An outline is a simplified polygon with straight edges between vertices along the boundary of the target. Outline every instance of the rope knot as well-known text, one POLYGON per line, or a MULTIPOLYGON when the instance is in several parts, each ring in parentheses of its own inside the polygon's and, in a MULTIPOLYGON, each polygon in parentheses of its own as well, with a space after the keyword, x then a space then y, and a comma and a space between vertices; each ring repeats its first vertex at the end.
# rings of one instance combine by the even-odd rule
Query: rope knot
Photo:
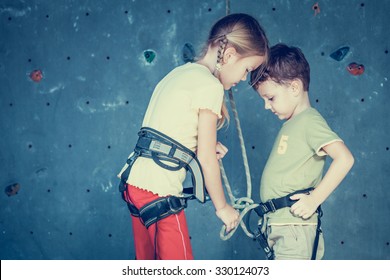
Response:
POLYGON ((254 202, 251 198, 247 197, 241 197, 243 198, 236 199, 236 200, 233 205, 234 208, 237 209, 243 209, 249 205, 255 204, 254 203, 254 202))

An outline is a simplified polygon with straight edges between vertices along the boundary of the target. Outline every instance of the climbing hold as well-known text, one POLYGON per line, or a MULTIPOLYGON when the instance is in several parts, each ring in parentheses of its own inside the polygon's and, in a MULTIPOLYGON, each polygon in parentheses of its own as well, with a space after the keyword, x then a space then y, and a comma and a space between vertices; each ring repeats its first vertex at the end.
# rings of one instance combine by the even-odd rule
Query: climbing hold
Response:
POLYGON ((39 82, 41 81, 43 77, 43 73, 42 71, 37 69, 38 70, 33 70, 30 74, 29 76, 31 80, 35 82, 39 82))
POLYGON ((354 63, 350 63, 347 67, 347 71, 351 74, 356 76, 357 75, 361 75, 363 74, 365 69, 364 66, 364 65, 353 62, 354 63))
POLYGON ((320 13, 320 8, 318 2, 316 3, 312 6, 312 8, 314 11, 314 16, 315 16, 320 13))
POLYGON ((144 56, 147 63, 152 63, 156 56, 156 53, 154 51, 150 50, 146 50, 145 52, 144 50, 144 56))
POLYGON ((346 56, 349 51, 350 48, 346 46, 347 47, 342 47, 335 51, 330 54, 330 57, 336 60, 336 61, 340 61, 346 56))
POLYGON ((184 47, 183 45, 182 56, 183 60, 185 63, 190 62, 194 62, 195 56, 195 51, 193 45, 189 43, 185 43, 184 47))
POLYGON ((8 196, 12 196, 17 194, 20 189, 20 185, 18 183, 14 183, 14 184, 9 185, 5 188, 5 192, 8 196))
POLYGON ((41 168, 35 171, 35 175, 40 178, 43 178, 47 176, 48 172, 48 168, 44 167, 42 168, 41 168))

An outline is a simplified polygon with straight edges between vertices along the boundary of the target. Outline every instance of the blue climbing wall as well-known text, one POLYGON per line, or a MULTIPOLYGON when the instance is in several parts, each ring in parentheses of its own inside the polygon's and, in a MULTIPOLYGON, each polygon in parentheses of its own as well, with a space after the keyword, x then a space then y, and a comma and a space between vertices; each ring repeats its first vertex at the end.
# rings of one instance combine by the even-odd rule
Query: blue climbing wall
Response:
MULTIPOLYGON (((0 0, 0 185, 3 191, 0 197, 0 259, 134 259, 132 232, 128 211, 118 192, 116 175, 136 141, 136 134, 155 84, 171 69, 193 58, 192 48, 198 54, 212 22, 225 15, 228 6, 231 13, 246 12, 256 17, 265 28, 271 44, 282 42, 301 47, 311 65, 312 79, 310 93, 312 103, 325 117, 331 126, 344 140, 355 156, 355 165, 346 179, 324 204, 323 227, 326 245, 325 259, 390 259, 390 190, 387 176, 390 171, 389 112, 389 22, 390 2, 385 0, 370 1, 344 0, 286 0, 264 1, 236 0, 227 1, 207 0, 198 1, 106 0, 95 1, 57 0, 0 0)), ((250 165, 253 199, 258 200, 261 173, 281 122, 264 109, 264 104, 247 83, 240 83, 234 91, 250 165)), ((186 211, 196 259, 265 259, 260 247, 239 229, 231 239, 223 241, 218 237, 221 226, 210 202, 203 206, 192 200, 186 211)), ((246 196, 247 183, 236 129, 233 119, 229 127, 219 132, 220 140, 230 148, 224 164, 235 197, 246 196)))

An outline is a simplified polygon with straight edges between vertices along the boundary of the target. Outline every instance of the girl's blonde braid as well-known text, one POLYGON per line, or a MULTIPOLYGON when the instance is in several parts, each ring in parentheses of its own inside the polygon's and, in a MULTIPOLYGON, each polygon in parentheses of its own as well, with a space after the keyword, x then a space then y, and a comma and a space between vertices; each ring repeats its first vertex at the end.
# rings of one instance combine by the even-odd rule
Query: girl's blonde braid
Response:
POLYGON ((228 41, 228 40, 226 37, 226 35, 223 35, 221 39, 219 41, 219 47, 217 57, 217 62, 215 66, 215 68, 213 74, 216 75, 217 75, 220 70, 222 65, 223 57, 228 41))

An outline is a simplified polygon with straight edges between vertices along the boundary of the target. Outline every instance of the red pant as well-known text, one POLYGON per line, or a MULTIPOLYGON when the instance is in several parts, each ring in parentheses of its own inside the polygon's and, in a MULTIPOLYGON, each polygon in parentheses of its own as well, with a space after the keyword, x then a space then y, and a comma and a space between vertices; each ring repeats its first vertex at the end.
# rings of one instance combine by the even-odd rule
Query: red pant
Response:
MULTIPOLYGON (((141 260, 151 260, 155 259, 166 260, 193 260, 192 250, 184 211, 183 210, 178 213, 171 215, 153 224, 147 229, 142 223, 138 217, 131 216, 132 220, 133 231, 136 255, 136 259, 141 260)), ((135 207, 139 209, 146 204, 160 197, 148 191, 143 190, 128 184, 125 193, 124 193, 126 201, 131 202, 135 207)))

